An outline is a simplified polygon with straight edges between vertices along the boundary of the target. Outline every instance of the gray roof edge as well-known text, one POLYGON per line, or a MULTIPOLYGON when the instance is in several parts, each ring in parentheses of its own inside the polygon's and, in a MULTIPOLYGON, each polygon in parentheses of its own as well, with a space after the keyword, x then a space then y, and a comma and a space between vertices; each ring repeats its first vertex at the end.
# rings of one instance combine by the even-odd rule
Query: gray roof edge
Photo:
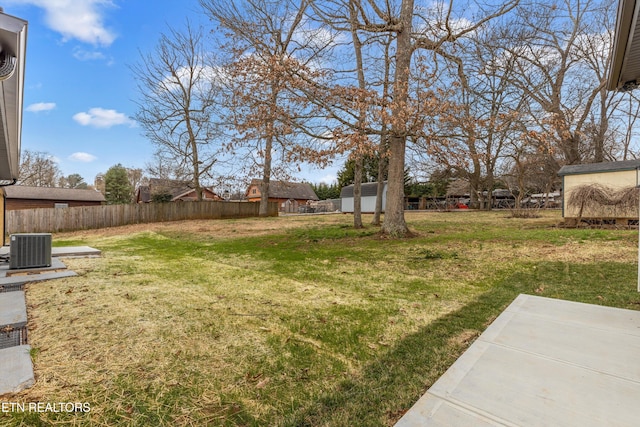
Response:
MULTIPOLYGON (((378 181, 373 181, 375 182, 362 183, 361 188, 362 196, 364 197, 377 195, 377 191, 378 181)), ((354 184, 349 184, 351 185, 346 186, 341 189, 340 198, 350 197, 354 197, 354 184)), ((387 181, 384 181, 385 186, 387 183, 387 181)))
POLYGON ((630 40, 631 32, 634 20, 636 0, 619 0, 617 9, 614 36, 611 47, 610 54, 606 88, 609 90, 618 90, 627 82, 621 81, 623 67, 625 66, 627 50, 630 44, 634 40, 630 40))
POLYGON ((640 159, 633 160, 597 163, 574 165, 564 165, 558 172, 558 176, 596 173, 607 172, 612 172, 634 170, 640 169, 640 159))
POLYGON ((14 185, 4 187, 6 197, 12 199, 28 199, 51 200, 87 201, 105 201, 104 195, 99 191, 91 189, 73 189, 57 187, 41 187, 14 185))

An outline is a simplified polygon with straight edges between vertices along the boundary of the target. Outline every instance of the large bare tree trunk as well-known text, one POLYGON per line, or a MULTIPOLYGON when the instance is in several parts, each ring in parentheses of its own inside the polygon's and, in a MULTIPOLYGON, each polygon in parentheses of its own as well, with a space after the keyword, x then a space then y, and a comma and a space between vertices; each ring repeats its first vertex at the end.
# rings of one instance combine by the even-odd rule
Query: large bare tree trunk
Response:
POLYGON ((272 153, 273 138, 271 135, 267 135, 265 143, 265 152, 263 168, 263 174, 259 212, 259 217, 265 217, 269 215, 268 205, 269 199, 269 189, 271 173, 272 153))
POLYGON ((387 169, 386 136, 384 132, 382 134, 379 150, 378 179, 376 197, 376 202, 374 214, 371 225, 381 226, 381 214, 383 207, 383 200, 385 183, 384 177, 386 173, 387 169))
POLYGON ((403 116, 407 107, 410 71, 412 52, 412 42, 411 37, 414 0, 403 0, 400 15, 400 29, 397 33, 395 78, 393 87, 394 97, 392 112, 391 134, 389 140, 389 169, 387 189, 387 197, 384 220, 381 231, 385 234, 395 237, 405 237, 409 232, 404 215, 404 176, 406 143, 407 137, 406 120, 403 116))
MULTIPOLYGON (((378 182, 376 196, 376 202, 374 214, 371 225, 377 226, 381 226, 381 213, 384 208, 383 203, 385 184, 385 175, 387 174, 388 162, 388 155, 387 151, 388 145, 388 137, 387 124, 385 119, 383 119, 378 152, 379 159, 377 177, 378 182)), ((387 43, 385 43, 385 68, 383 84, 383 99, 389 99, 390 82, 391 48, 392 37, 389 37, 387 43)))
MULTIPOLYGON (((355 148, 354 171, 354 228, 358 229, 363 228, 361 202, 361 189, 363 169, 363 148, 358 145, 363 142, 363 138, 357 137, 358 143, 355 148)), ((366 85, 362 53, 362 44, 357 32, 357 5, 351 0, 350 5, 351 32, 356 62, 358 81, 358 88, 362 91, 366 90, 366 85)), ((364 129, 366 118, 365 104, 361 100, 358 121, 358 129, 355 131, 364 136, 364 129)))
POLYGON ((407 235, 409 231, 404 218, 404 168, 405 144, 406 140, 404 136, 393 135, 390 140, 390 153, 389 172, 387 188, 387 198, 385 210, 385 214, 382 229, 382 233, 395 237, 403 237, 407 235))
POLYGON ((361 200, 362 202, 361 193, 362 176, 363 168, 363 160, 362 155, 358 153, 355 158, 354 179, 354 190, 353 194, 354 198, 354 228, 358 229, 363 228, 362 215, 361 200))
POLYGON ((605 141, 609 123, 608 116, 607 93, 606 89, 604 87, 600 93, 600 115, 599 122, 597 126, 597 130, 594 136, 594 162, 599 163, 605 161, 605 141))

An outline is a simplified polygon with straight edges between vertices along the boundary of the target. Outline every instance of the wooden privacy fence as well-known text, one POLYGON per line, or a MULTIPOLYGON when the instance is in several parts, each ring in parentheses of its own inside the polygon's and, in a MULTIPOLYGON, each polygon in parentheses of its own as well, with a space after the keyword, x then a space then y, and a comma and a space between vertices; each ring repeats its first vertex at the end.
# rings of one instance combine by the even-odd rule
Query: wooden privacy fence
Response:
MULTIPOLYGON (((6 230, 7 234, 18 233, 50 233, 121 226, 129 224, 147 223, 184 220, 207 219, 240 218, 259 216, 259 203, 237 202, 205 201, 201 202, 182 202, 92 206, 60 208, 43 208, 6 211, 6 230)), ((269 203, 269 216, 278 216, 278 203, 269 203)))

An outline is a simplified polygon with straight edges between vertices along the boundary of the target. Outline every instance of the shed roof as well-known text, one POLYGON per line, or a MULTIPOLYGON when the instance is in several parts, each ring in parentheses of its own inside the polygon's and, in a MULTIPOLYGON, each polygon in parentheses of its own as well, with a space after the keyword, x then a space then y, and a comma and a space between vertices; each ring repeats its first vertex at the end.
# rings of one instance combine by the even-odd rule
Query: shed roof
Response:
MULTIPOLYGON (((269 198, 302 200, 320 200, 309 183, 300 183, 281 181, 270 181, 268 195, 269 198)), ((253 179, 251 182, 251 186, 259 186, 262 184, 262 180, 258 179, 253 179)))
POLYGON ((562 176, 580 174, 584 174, 621 171, 630 170, 635 170, 640 168, 640 160, 636 159, 637 160, 631 160, 611 162, 607 162, 564 166, 559 170, 558 175, 562 176))
POLYGON ((610 59, 607 89, 612 90, 627 90, 636 88, 640 82, 640 20, 637 20, 638 12, 635 0, 619 0, 618 7, 614 39, 610 59))
POLYGON ((75 189, 51 187, 36 187, 15 185, 4 187, 6 197, 12 199, 52 200, 104 202, 105 198, 103 194, 98 191, 89 189, 75 189))
MULTIPOLYGON (((361 197, 373 197, 377 196, 377 190, 378 182, 372 182, 368 183, 361 183, 361 197)), ((354 184, 343 187, 341 190, 340 198, 347 198, 354 197, 354 184)), ((386 186, 386 180, 385 183, 386 186)))

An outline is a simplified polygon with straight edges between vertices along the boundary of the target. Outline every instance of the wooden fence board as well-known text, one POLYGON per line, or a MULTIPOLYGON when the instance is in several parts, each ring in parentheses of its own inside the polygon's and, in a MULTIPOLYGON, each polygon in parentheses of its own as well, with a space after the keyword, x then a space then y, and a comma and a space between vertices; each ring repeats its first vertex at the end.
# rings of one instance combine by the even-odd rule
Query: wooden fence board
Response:
MULTIPOLYGON (((259 216, 259 203, 237 202, 205 201, 207 202, 189 202, 175 203, 87 206, 79 207, 55 208, 41 208, 6 211, 6 230, 7 234, 22 233, 50 233, 112 227, 131 224, 200 219, 217 219, 255 217, 259 216)), ((278 216, 278 203, 269 203, 269 210, 270 216, 278 216)))

